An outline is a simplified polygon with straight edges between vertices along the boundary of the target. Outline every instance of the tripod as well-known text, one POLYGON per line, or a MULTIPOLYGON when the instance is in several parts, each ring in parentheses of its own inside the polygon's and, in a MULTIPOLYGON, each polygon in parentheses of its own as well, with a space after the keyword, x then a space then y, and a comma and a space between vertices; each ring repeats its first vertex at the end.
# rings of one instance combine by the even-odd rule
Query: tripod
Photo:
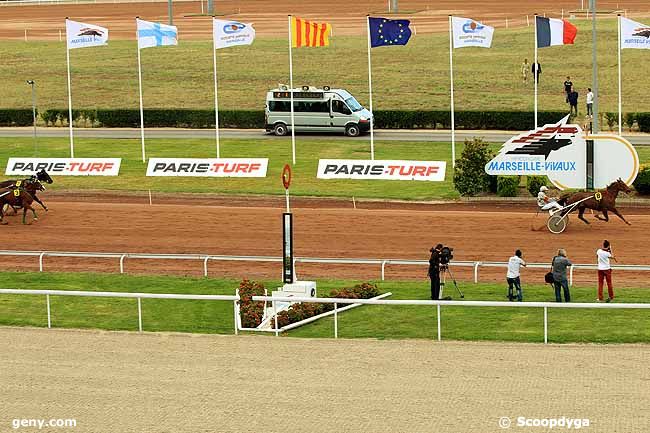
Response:
POLYGON ((450 269, 449 268, 448 264, 440 264, 441 277, 440 282, 440 299, 451 300, 451 297, 443 298, 442 296, 446 281, 446 274, 448 273, 451 279, 456 290, 459 294, 461 298, 464 298, 464 294, 459 288, 455 279, 450 269))

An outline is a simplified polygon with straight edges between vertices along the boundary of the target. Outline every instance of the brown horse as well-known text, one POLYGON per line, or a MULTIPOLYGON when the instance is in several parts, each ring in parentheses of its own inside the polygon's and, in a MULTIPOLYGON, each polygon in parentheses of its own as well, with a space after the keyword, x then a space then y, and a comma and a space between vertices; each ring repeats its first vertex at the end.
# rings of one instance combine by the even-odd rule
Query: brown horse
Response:
POLYGON ((585 209, 592 209, 601 212, 604 217, 596 214, 596 218, 606 222, 609 221, 608 212, 612 212, 627 224, 631 225, 620 213, 616 208, 615 202, 619 192, 630 193, 631 189, 626 183, 619 178, 604 189, 599 190, 596 192, 580 192, 563 195, 557 202, 563 206, 569 206, 578 202, 584 200, 575 207, 578 209, 578 218, 588 224, 591 224, 583 217, 585 209))
MULTIPOLYGON (((10 188, 17 187, 26 189, 37 203, 39 203, 47 213, 48 209, 47 206, 41 201, 37 195, 37 191, 44 191, 45 189, 41 182, 45 182, 49 184, 53 183, 53 180, 45 170, 41 170, 29 178, 21 180, 9 180, 0 182, 0 188, 10 188)), ((15 216, 17 212, 16 208, 13 208, 15 216)))
POLYGON ((27 224, 26 219, 27 210, 31 210, 34 217, 34 221, 38 221, 38 217, 34 208, 32 207, 33 199, 30 193, 23 189, 19 188, 0 188, 0 224, 5 225, 8 223, 4 220, 4 206, 8 205, 15 208, 23 207, 23 224, 27 224))

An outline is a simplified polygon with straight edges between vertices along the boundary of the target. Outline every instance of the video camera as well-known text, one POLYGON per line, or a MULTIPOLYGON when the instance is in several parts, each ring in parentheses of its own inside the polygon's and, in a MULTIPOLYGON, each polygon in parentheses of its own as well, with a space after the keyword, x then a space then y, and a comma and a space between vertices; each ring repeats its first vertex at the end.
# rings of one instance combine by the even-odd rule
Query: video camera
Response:
POLYGON ((453 258, 453 248, 444 245, 440 252, 440 264, 443 265, 447 265, 453 258))

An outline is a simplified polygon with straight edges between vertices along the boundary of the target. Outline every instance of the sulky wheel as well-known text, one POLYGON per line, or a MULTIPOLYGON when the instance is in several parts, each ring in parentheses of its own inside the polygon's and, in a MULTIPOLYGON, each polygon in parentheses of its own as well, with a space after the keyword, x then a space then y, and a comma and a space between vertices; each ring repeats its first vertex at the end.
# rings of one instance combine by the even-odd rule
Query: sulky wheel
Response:
POLYGON ((556 214, 549 217, 547 224, 549 231, 555 234, 559 234, 563 232, 566 228, 567 224, 567 218, 564 217, 558 214, 556 214))

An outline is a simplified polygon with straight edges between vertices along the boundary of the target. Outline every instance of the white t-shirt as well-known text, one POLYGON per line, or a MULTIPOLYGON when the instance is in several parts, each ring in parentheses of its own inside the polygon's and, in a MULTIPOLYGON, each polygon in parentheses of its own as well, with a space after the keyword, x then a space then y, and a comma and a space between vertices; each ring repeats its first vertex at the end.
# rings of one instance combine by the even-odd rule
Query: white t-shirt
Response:
POLYGON ((544 206, 546 204, 546 200, 545 200, 547 196, 546 195, 543 191, 540 191, 538 194, 537 198, 537 202, 540 207, 544 206))
POLYGON ((598 263, 598 270, 607 270, 611 269, 610 262, 610 257, 612 257, 611 253, 607 251, 602 249, 598 249, 597 251, 598 263))
POLYGON ((514 256, 509 259, 508 265, 507 278, 515 278, 520 276, 520 267, 526 264, 524 260, 517 256, 514 256))
POLYGON ((593 92, 588 92, 586 98, 586 103, 588 104, 592 104, 594 99, 594 95, 593 92))

